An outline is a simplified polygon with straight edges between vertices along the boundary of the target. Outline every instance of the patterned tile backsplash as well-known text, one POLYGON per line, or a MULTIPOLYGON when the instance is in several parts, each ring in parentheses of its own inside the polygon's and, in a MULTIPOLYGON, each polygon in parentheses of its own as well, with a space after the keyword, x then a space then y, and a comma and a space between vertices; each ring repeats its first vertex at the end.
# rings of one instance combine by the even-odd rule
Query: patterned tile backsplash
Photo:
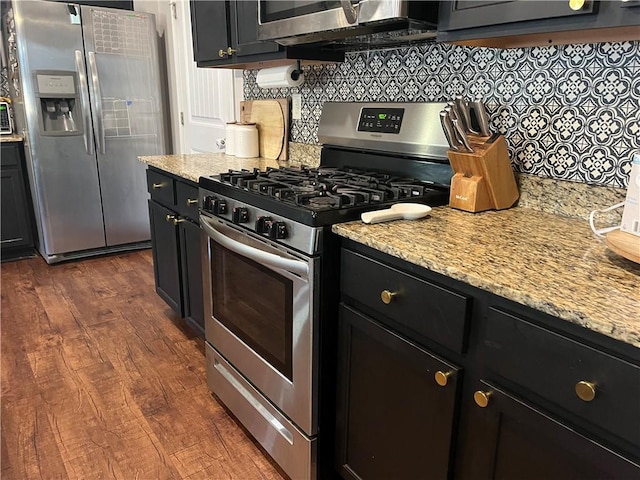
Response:
POLYGON ((256 82, 257 70, 244 70, 244 95, 247 100, 286 97, 299 92, 302 97, 302 120, 292 120, 290 141, 316 145, 318 122, 324 101, 342 101, 445 102, 458 95, 485 99, 493 128, 506 136, 514 168, 518 171, 539 176, 616 187, 627 187, 632 153, 640 150, 640 41, 539 47, 507 50, 439 44, 427 44, 397 49, 348 53, 345 63, 305 66, 305 83, 298 88, 261 89, 256 82))

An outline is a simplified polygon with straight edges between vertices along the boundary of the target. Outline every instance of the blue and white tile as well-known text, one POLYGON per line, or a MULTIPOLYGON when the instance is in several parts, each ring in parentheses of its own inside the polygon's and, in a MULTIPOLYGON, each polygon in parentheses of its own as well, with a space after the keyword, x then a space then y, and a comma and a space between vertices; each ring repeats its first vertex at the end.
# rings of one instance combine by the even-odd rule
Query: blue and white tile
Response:
POLYGON ((305 72, 309 71, 304 85, 297 89, 260 89, 255 84, 256 71, 244 71, 244 94, 247 99, 287 97, 293 92, 302 93, 304 120, 292 122, 291 141, 306 143, 317 142, 318 110, 325 101, 447 101, 458 95, 485 98, 493 130, 505 135, 515 168, 523 172, 575 181, 617 186, 626 186, 631 153, 640 149, 640 42, 569 45, 502 50, 439 44, 425 44, 399 49, 347 53, 344 63, 305 66, 305 72))

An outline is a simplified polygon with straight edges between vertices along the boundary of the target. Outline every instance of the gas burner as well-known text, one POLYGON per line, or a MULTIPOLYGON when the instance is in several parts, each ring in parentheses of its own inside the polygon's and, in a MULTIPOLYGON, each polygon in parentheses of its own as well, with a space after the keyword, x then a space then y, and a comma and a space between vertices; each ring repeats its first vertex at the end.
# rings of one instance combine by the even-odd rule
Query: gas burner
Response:
POLYGON ((308 212, 291 215, 311 223, 341 220, 355 216, 361 212, 399 201, 430 201, 436 197, 438 203, 445 203, 447 194, 442 188, 434 189, 431 183, 402 175, 389 172, 349 167, 322 166, 317 168, 301 167, 268 168, 263 171, 257 169, 249 170, 231 170, 212 178, 220 184, 225 184, 227 189, 243 191, 252 198, 241 196, 249 202, 255 201, 257 206, 267 201, 275 210, 293 209, 290 211, 308 212))

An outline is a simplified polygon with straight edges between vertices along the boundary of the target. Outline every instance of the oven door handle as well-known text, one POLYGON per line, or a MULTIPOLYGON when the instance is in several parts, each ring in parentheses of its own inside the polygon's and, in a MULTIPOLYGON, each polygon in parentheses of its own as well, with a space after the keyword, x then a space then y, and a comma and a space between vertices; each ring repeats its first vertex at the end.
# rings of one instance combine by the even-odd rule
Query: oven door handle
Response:
POLYGON ((281 269, 303 276, 307 277, 309 273, 309 267, 307 263, 300 261, 284 258, 278 255, 266 252, 237 241, 228 237, 216 230, 207 218, 201 215, 200 220, 201 227, 210 238, 226 248, 238 254, 255 261, 263 265, 281 269))

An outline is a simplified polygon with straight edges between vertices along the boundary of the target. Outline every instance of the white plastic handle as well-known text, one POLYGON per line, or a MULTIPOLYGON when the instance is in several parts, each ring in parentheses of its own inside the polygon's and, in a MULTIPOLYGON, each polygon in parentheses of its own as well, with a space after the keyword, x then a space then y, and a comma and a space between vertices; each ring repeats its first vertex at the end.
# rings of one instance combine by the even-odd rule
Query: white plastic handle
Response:
POLYGON ((424 217, 431 211, 431 207, 423 204, 409 203, 398 203, 388 209, 376 211, 366 212, 361 214, 361 220, 365 223, 377 223, 401 219, 413 220, 424 217))

